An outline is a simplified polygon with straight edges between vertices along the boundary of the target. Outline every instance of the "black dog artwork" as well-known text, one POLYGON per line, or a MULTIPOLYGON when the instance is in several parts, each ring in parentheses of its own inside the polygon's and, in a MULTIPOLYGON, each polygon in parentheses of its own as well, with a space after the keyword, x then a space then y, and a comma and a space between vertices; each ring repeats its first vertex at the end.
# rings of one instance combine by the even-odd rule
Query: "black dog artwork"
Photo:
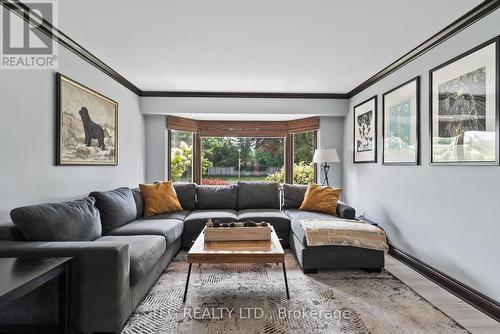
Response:
POLYGON ((96 139, 98 141, 98 145, 102 150, 106 149, 104 142, 104 129, 99 125, 92 121, 89 115, 88 109, 86 107, 82 107, 79 112, 82 120, 85 134, 85 143, 87 147, 91 146, 92 139, 96 139))

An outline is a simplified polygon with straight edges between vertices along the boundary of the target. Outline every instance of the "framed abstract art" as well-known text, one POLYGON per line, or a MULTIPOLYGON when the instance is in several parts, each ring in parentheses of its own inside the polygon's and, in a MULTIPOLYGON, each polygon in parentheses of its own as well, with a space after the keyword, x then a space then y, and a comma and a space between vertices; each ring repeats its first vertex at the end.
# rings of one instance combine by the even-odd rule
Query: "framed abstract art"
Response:
POLYGON ((382 163, 385 165, 415 165, 419 164, 419 138, 420 88, 420 79, 417 77, 383 94, 383 159, 382 163))
POLYGON ((499 133, 498 129, 499 115, 499 103, 498 99, 499 87, 499 38, 497 37, 484 43, 473 49, 431 70, 429 78, 430 82, 430 122, 431 144, 431 164, 486 165, 499 165, 499 133))
POLYGON ((355 106, 353 114, 354 119, 353 122, 353 163, 377 163, 377 96, 375 96, 355 106))
POLYGON ((59 73, 57 73, 57 132, 56 165, 118 165, 118 103, 75 81, 59 73))

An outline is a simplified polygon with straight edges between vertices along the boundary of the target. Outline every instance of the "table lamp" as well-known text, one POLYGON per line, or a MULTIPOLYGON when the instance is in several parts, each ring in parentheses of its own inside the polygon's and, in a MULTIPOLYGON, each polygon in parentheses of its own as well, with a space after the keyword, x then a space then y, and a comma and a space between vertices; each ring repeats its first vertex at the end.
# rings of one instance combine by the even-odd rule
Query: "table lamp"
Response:
POLYGON ((324 174, 324 179, 322 185, 326 185, 329 186, 328 171, 329 173, 330 166, 327 164, 330 162, 337 163, 335 162, 340 162, 336 149, 316 149, 313 158, 313 162, 321 164, 324 174))

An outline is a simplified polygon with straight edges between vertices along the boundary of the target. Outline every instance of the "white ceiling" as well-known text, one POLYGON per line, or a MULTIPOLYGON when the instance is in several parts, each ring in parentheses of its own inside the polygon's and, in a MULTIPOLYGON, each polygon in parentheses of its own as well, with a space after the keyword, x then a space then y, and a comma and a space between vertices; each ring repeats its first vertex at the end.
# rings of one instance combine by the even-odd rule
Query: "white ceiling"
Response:
POLYGON ((143 90, 211 91, 306 92, 346 93, 359 84, 480 3, 481 0, 248 0, 152 0, 147 1, 113 0, 58 0, 60 29, 143 90))

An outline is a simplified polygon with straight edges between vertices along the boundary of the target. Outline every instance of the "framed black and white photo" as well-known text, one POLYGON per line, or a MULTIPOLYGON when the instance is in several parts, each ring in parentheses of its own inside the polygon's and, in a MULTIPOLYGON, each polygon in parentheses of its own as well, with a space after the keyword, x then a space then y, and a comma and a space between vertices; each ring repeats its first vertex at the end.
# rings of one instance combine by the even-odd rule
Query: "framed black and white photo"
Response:
POLYGON ((57 73, 57 150, 56 165, 118 165, 118 103, 75 81, 59 73, 57 73))
POLYGON ((416 77, 384 94, 382 103, 383 109, 383 157, 382 161, 384 165, 417 165, 419 162, 419 139, 420 87, 420 78, 416 77))
POLYGON ((499 43, 497 37, 453 59, 430 71, 430 122, 431 144, 431 164, 490 165, 498 165, 499 161, 498 100, 499 71, 498 64, 499 43))
POLYGON ((377 162, 377 96, 375 96, 355 106, 353 114, 353 160, 354 163, 372 163, 377 162))

